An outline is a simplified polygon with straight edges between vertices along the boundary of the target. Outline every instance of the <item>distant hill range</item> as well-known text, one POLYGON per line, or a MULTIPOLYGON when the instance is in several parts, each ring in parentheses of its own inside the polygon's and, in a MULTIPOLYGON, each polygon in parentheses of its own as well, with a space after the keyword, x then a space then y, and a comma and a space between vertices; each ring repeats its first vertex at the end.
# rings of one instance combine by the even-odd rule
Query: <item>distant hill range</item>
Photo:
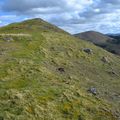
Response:
POLYGON ((96 45, 101 47, 112 53, 119 55, 120 55, 120 34, 114 34, 116 35, 112 34, 106 34, 108 35, 104 34, 94 31, 89 31, 85 32, 73 35, 81 39, 89 41, 95 44, 96 45))
POLYGON ((115 43, 117 44, 120 44, 120 34, 108 34, 106 35, 117 40, 116 41, 115 43))

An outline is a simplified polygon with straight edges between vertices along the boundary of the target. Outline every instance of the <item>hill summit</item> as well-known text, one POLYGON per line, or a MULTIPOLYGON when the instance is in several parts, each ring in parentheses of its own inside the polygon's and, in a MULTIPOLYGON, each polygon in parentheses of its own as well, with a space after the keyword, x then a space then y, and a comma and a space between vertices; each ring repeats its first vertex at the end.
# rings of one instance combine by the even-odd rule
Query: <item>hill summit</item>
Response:
POLYGON ((33 19, 18 23, 14 23, 4 27, 0 28, 0 120, 118 120, 120 117, 120 106, 119 102, 120 98, 120 58, 90 43, 76 38, 64 31, 55 26, 48 23, 40 19, 33 19))

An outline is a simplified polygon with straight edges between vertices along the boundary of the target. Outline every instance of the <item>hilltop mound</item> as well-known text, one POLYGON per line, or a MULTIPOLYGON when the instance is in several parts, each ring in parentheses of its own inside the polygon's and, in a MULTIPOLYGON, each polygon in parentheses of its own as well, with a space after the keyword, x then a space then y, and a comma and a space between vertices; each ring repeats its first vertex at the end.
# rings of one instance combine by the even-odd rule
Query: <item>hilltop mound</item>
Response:
POLYGON ((90 41, 90 42, 94 43, 94 44, 99 46, 112 53, 120 55, 120 44, 118 44, 118 42, 117 38, 113 37, 109 35, 107 35, 94 31, 86 31, 88 32, 78 33, 80 34, 75 34, 74 36, 84 40, 90 41))
POLYGON ((35 18, 37 19, 32 19, 25 21, 24 20, 21 24, 21 22, 15 23, 13 23, 7 26, 0 28, 0 32, 4 33, 2 32, 6 33, 9 32, 7 33, 13 32, 11 33, 16 33, 16 31, 19 32, 25 32, 23 33, 30 32, 28 33, 38 30, 40 32, 47 32, 49 29, 49 31, 60 32, 66 32, 61 29, 59 29, 55 26, 49 23, 48 23, 45 21, 39 18, 35 18))
POLYGON ((86 41, 80 40, 74 37, 62 30, 40 19, 34 19, 19 23, 15 23, 2 28, 0 28, 0 34, 2 35, 0 38, 0 104, 0 120, 66 120, 115 120, 119 119, 120 115, 120 106, 119 102, 120 98, 120 58, 86 41))

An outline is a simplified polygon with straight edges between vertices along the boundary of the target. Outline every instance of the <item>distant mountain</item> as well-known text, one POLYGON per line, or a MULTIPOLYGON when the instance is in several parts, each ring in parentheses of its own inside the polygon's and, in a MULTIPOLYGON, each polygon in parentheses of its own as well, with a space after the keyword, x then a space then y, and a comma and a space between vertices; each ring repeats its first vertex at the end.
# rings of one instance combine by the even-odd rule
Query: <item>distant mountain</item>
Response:
POLYGON ((94 31, 86 31, 88 32, 78 33, 80 34, 75 34, 75 36, 80 38, 86 40, 90 41, 96 44, 102 44, 108 41, 114 40, 113 39, 113 38, 107 36, 101 33, 94 31))
POLYGON ((88 32, 78 33, 80 34, 75 34, 74 36, 79 38, 85 40, 89 41, 95 44, 96 45, 101 47, 112 53, 120 55, 120 36, 112 35, 107 35, 94 31, 86 31, 88 32))
POLYGON ((114 42, 117 44, 120 44, 120 34, 108 34, 106 35, 112 38, 117 40, 114 42))
MULTIPOLYGON (((0 28, 0 120, 119 120, 120 116, 120 61, 119 57, 108 52, 95 45, 80 39, 74 37, 68 33, 51 24, 44 21, 40 19, 33 19, 17 23, 11 24, 7 26, 0 28)), ((98 40, 94 34, 95 39, 98 40)), ((104 39, 105 42, 108 39, 104 39)), ((107 37, 101 37, 104 38, 109 38, 107 37)))

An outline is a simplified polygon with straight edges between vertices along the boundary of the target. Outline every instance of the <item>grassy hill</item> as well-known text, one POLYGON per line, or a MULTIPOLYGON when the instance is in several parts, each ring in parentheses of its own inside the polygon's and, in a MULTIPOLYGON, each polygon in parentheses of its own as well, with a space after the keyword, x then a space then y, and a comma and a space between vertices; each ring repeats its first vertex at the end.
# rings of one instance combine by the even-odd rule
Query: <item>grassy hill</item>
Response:
POLYGON ((86 31, 88 32, 84 32, 79 34, 75 34, 74 36, 84 40, 86 40, 91 42, 98 46, 99 46, 110 52, 115 54, 120 55, 120 46, 119 41, 120 43, 119 38, 119 36, 114 37, 111 35, 105 35, 101 33, 94 31, 86 31))
POLYGON ((96 44, 102 44, 108 41, 114 39, 110 37, 108 37, 108 36, 98 32, 94 31, 88 31, 86 32, 75 34, 76 37, 80 37, 80 38, 85 40, 90 41, 96 44))
POLYGON ((0 120, 119 120, 120 114, 120 58, 92 44, 74 37, 62 30, 40 19, 34 19, 18 23, 10 24, 10 25, 0 28, 0 120))

